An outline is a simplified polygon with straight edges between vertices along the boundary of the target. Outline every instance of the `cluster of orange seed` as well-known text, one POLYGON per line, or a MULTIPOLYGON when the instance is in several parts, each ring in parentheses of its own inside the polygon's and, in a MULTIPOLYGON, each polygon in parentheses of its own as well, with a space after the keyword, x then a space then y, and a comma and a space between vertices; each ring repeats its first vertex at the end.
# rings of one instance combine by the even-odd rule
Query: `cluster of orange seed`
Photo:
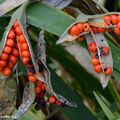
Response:
POLYGON ((12 28, 9 32, 7 36, 7 38, 5 46, 2 53, 0 57, 0 70, 4 76, 7 76, 11 74, 12 69, 16 63, 19 55, 18 47, 15 40, 15 35, 16 37, 14 29, 12 28))
MULTIPOLYGON (((78 37, 76 41, 80 42, 81 41, 85 38, 83 34, 82 37, 80 34, 87 32, 93 31, 93 33, 102 33, 108 31, 106 32, 110 32, 114 31, 115 34, 120 35, 120 15, 114 14, 116 15, 110 15, 104 16, 104 23, 106 24, 107 28, 103 28, 102 26, 100 27, 101 28, 92 26, 88 23, 77 23, 70 28, 68 32, 70 35, 78 37)), ((92 61, 91 61, 94 66, 94 68, 95 72, 99 73, 103 72, 101 64, 99 60, 99 56, 98 56, 96 44, 95 42, 91 42, 88 46, 88 50, 92 53, 92 61)), ((101 53, 100 54, 101 57, 103 57, 109 54, 109 48, 105 46, 101 46, 103 47, 99 48, 101 53)), ((108 66, 109 67, 104 68, 104 71, 105 75, 110 75, 112 72, 112 68, 108 66)))
MULTIPOLYGON (((91 42, 88 47, 88 49, 92 54, 92 60, 91 61, 94 66, 94 68, 95 72, 100 73, 103 71, 102 68, 101 64, 100 63, 98 54, 96 44, 95 42, 91 42)), ((105 46, 101 46, 103 47, 99 48, 100 50, 100 56, 103 57, 109 54, 109 48, 105 46)), ((110 75, 112 72, 112 68, 111 67, 108 67, 104 68, 104 71, 105 75, 110 75)))
MULTIPOLYGON (((78 23, 76 24, 69 29, 69 34, 73 36, 77 36, 83 32, 89 32, 90 30, 90 25, 87 23, 78 23)), ((79 36, 77 39, 78 42, 79 40, 79 42, 83 40, 84 38, 84 34, 83 36, 79 36)))
POLYGON ((115 34, 120 35, 120 15, 108 15, 104 17, 104 21, 106 25, 108 28, 103 28, 102 26, 100 27, 101 28, 92 26, 88 23, 79 23, 81 22, 77 23, 70 28, 68 32, 69 32, 70 35, 74 36, 78 36, 77 41, 79 42, 83 40, 85 38, 84 35, 80 36, 79 37, 80 34, 86 32, 90 32, 92 29, 93 33, 102 33, 108 31, 106 32, 110 32, 114 31, 115 34))

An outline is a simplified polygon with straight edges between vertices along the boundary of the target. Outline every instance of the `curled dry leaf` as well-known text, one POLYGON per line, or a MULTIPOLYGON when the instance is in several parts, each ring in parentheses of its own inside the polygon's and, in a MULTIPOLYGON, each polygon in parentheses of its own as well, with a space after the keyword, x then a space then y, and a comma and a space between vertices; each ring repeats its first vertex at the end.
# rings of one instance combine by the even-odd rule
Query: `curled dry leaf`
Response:
POLYGON ((6 0, 1 4, 0 5, 0 16, 4 15, 5 14, 11 10, 26 2, 29 0, 6 0))
POLYGON ((23 97, 22 100, 23 102, 18 109, 14 115, 15 120, 16 119, 19 119, 29 108, 31 106, 35 99, 35 90, 34 92, 35 88, 34 83, 30 82, 26 85, 26 86, 23 93, 23 97))
POLYGON ((65 12, 75 18, 81 14, 81 12, 78 8, 69 6, 68 6, 64 8, 64 12, 65 12))
POLYGON ((61 9, 69 5, 72 1, 73 0, 42 0, 43 3, 53 6, 57 8, 61 9))
POLYGON ((46 56, 45 49, 44 34, 45 33, 41 32, 39 38, 38 45, 37 49, 38 47, 37 51, 39 52, 40 51, 42 52, 40 54, 36 54, 38 55, 37 58, 37 62, 39 66, 45 66, 43 68, 44 80, 45 78, 44 82, 45 81, 44 83, 47 91, 51 96, 55 96, 57 99, 58 100, 64 104, 71 107, 76 107, 78 106, 74 103, 70 102, 63 97, 63 96, 56 94, 52 87, 50 77, 50 72, 46 64, 46 58, 43 56, 46 56))
POLYGON ((11 77, 4 79, 0 81, 0 116, 3 116, 12 114, 14 111, 16 106, 16 102, 17 90, 17 85, 16 80, 11 77))

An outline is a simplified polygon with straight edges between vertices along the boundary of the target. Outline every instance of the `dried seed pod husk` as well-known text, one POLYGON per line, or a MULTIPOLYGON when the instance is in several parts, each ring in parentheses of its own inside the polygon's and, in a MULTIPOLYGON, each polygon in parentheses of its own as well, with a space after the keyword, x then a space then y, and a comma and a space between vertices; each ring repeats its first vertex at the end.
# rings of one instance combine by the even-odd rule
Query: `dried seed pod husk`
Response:
POLYGON ((116 15, 120 15, 120 13, 118 12, 108 12, 108 13, 96 15, 89 16, 88 18, 88 22, 91 26, 101 28, 112 28, 115 26, 111 24, 110 26, 106 25, 105 20, 104 22, 104 18, 105 16, 116 15))
POLYGON ((40 54, 37 54, 37 62, 40 67, 42 63, 42 66, 44 66, 43 71, 44 77, 44 81, 46 82, 44 82, 46 89, 46 90, 50 95, 51 96, 55 96, 59 101, 68 106, 73 107, 77 107, 77 105, 75 103, 71 102, 70 103, 67 99, 60 95, 55 93, 55 92, 52 87, 51 83, 51 79, 50 72, 46 64, 46 59, 45 55, 46 57, 45 47, 44 36, 44 32, 41 32, 39 36, 39 39, 37 48, 37 52, 40 52, 40 54))
POLYGON ((27 113, 27 111, 34 101, 35 99, 35 87, 34 83, 30 82, 26 85, 26 86, 23 93, 22 103, 18 109, 14 114, 14 118, 17 119, 18 119, 23 116, 26 111, 27 113))

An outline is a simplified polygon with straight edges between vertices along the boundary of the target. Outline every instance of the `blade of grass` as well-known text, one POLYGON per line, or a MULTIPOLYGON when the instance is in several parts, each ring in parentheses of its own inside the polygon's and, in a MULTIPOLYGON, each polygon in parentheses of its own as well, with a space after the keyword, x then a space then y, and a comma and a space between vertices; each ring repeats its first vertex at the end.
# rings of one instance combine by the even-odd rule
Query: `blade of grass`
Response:
POLYGON ((97 100, 102 109, 108 118, 110 120, 114 119, 115 117, 115 116, 110 110, 104 103, 100 97, 102 95, 99 95, 95 92, 93 92, 95 96, 95 97, 97 100))

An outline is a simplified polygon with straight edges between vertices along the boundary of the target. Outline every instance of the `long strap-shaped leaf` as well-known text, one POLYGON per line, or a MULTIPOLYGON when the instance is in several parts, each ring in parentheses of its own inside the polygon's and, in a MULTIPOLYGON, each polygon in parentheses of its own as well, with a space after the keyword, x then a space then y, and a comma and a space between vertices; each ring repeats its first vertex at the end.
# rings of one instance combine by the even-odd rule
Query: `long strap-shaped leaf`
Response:
MULTIPOLYGON (((100 97, 101 97, 101 95, 96 93, 97 92, 93 92, 99 104, 104 112, 108 118, 109 120, 113 120, 115 117, 115 116, 109 109, 105 104, 100 97)), ((116 118, 116 120, 117 120, 117 119, 116 118)))
POLYGON ((6 0, 1 4, 0 5, 0 16, 4 15, 5 14, 11 10, 26 2, 29 0, 6 0))
MULTIPOLYGON (((3 1, 1 5, 0 3, 0 17, 7 13, 8 12, 12 10, 22 4, 30 0, 5 0, 4 3, 3 1)), ((60 9, 64 8, 65 7, 71 3, 73 1, 71 0, 32 0, 35 1, 41 1, 43 3, 56 7, 60 9)))

